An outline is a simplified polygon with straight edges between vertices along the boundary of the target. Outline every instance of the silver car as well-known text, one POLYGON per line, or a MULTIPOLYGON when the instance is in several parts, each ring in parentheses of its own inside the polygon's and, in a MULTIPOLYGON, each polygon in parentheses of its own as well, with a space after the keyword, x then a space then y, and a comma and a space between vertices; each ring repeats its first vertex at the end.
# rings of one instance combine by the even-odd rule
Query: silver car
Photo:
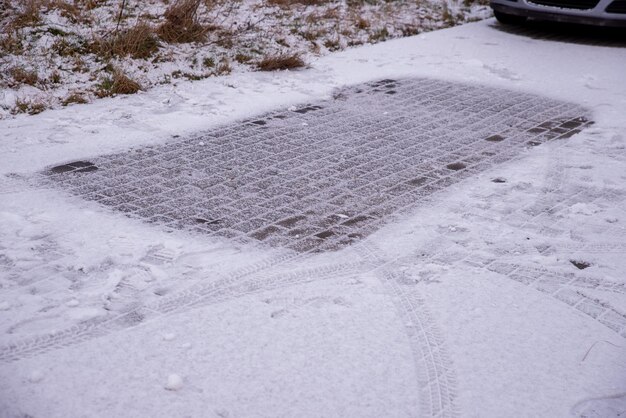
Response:
POLYGON ((545 20, 606 26, 626 27, 626 0, 491 0, 490 4, 498 21, 505 24, 516 24, 523 23, 528 17, 545 20))

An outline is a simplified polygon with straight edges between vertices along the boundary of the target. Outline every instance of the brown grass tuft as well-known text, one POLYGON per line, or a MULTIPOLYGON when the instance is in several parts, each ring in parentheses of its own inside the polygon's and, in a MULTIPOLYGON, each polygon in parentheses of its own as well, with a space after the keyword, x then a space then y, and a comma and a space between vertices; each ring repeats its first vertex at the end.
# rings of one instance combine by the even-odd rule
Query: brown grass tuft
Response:
POLYGON ((70 104, 83 104, 88 103, 88 101, 86 97, 85 97, 83 93, 74 91, 76 92, 73 92, 61 102, 63 106, 67 106, 70 104))
POLYGON ((217 76, 218 75, 226 75, 231 73, 232 72, 232 68, 228 59, 223 59, 219 64, 216 69, 217 76))
POLYGON ((355 25, 358 29, 363 30, 365 30, 369 28, 370 26, 370 22, 366 19, 362 17, 358 17, 355 23, 355 25))
POLYGON ((36 71, 30 71, 25 69, 21 67, 16 66, 9 69, 9 72, 15 83, 20 84, 25 84, 33 86, 37 85, 40 81, 38 75, 36 71))
POLYGON ((273 5, 283 7, 288 7, 296 4, 308 6, 322 5, 330 2, 333 0, 269 0, 266 2, 270 5, 273 5))
POLYGON ((6 34, 0 34, 0 57, 6 55, 13 54, 18 55, 23 53, 24 49, 22 40, 20 36, 16 33, 10 32, 6 34))
POLYGON ((257 66, 259 70, 264 71, 273 71, 291 69, 300 68, 306 65, 300 54, 295 53, 293 54, 287 54, 271 56, 266 57, 259 62, 257 66))
POLYGON ((42 7, 42 0, 25 0, 21 2, 22 4, 21 10, 16 14, 10 25, 14 29, 18 29, 23 28, 29 26, 34 26, 38 24, 41 20, 40 11, 42 7))
POLYGON ((56 52, 59 56, 63 57, 67 57, 80 55, 89 52, 89 48, 87 44, 84 40, 80 39, 69 39, 69 41, 67 37, 57 37, 53 43, 51 47, 52 51, 56 52))
MULTIPOLYGON (((91 22, 91 18, 89 14, 85 13, 86 11, 90 10, 89 1, 76 1, 70 2, 66 0, 55 0, 49 5, 59 10, 62 17, 64 17, 72 23, 81 23, 85 24, 91 22)), ((93 4, 91 8, 95 7, 93 4)))
POLYGON ((12 114, 27 113, 33 115, 40 113, 47 109, 47 105, 41 100, 35 99, 21 98, 17 98, 15 105, 11 112, 12 114))
POLYGON ((99 85, 96 94, 99 97, 107 97, 120 94, 124 95, 136 93, 142 89, 141 85, 135 81, 131 79, 119 69, 115 69, 111 76, 104 77, 99 85))
POLYGON ((123 57, 128 56, 138 59, 147 59, 156 53, 159 48, 159 42, 154 33, 154 28, 145 22, 138 22, 136 25, 119 33, 111 39, 98 39, 94 41, 93 48, 97 54, 106 58, 113 56, 123 57))
POLYGON ((169 43, 177 43, 200 42, 205 40, 208 29, 199 22, 198 17, 198 12, 201 2, 200 0, 178 0, 168 8, 164 14, 166 21, 158 27, 157 32, 160 38, 169 43))

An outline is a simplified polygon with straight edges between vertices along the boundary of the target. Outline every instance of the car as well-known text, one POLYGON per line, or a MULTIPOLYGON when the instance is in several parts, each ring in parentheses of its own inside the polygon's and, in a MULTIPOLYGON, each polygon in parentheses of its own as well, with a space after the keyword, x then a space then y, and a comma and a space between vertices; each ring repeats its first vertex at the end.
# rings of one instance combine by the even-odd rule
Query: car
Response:
POLYGON ((490 5, 497 20, 504 24, 522 24, 529 18, 552 21, 614 27, 626 27, 626 0, 491 0, 490 5))

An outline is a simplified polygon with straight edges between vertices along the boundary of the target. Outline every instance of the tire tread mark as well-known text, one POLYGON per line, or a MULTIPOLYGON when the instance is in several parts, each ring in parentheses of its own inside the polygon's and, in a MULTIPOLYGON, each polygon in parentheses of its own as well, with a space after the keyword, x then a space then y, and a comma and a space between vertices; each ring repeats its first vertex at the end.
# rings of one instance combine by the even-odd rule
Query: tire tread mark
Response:
POLYGON ((430 313, 426 307, 425 300, 414 289, 409 293, 399 285, 399 276, 393 271, 393 262, 389 262, 381 255, 382 251, 371 243, 363 242, 354 248, 364 260, 369 263, 372 270, 378 272, 380 281, 390 295, 400 318, 405 324, 405 329, 410 342, 416 364, 416 369, 418 376, 418 384, 420 389, 421 415, 432 417, 454 417, 459 415, 456 405, 456 377, 449 358, 444 347, 444 342, 430 313))
MULTIPOLYGON (((172 313, 177 313, 186 309, 209 305, 226 301, 269 290, 321 280, 352 275, 363 267, 360 263, 344 263, 327 265, 273 276, 268 274, 261 277, 256 276, 248 280, 242 280, 263 269, 257 269, 249 268, 240 270, 246 274, 238 278, 235 273, 218 282, 219 286, 215 285, 205 286, 203 292, 199 293, 187 290, 177 293, 176 297, 164 305, 159 301, 108 319, 79 324, 54 334, 48 334, 29 338, 0 347, 0 362, 10 362, 33 356, 59 348, 69 346, 114 332, 138 326, 157 317, 172 313)), ((271 262, 262 264, 271 267, 271 262)), ((294 256, 283 260, 293 260, 294 256)))
POLYGON ((256 277, 247 281, 241 282, 205 295, 200 299, 190 305, 195 307, 219 303, 236 298, 271 290, 318 281, 326 280, 332 278, 344 277, 354 275, 362 267, 357 263, 346 263, 348 264, 330 265, 283 274, 262 278, 256 277))
POLYGON ((503 275, 510 279, 547 294, 596 320, 626 339, 626 314, 618 311, 607 302, 586 295, 582 290, 598 290, 626 295, 626 290, 623 284, 611 283, 599 279, 580 277, 555 273, 545 269, 530 268, 512 264, 496 262, 485 267, 486 269, 503 275))
MULTIPOLYGON (((87 321, 54 333, 29 337, 16 343, 10 343, 0 347, 0 362, 14 361, 24 357, 30 357, 60 347, 70 345, 107 334, 111 332, 137 325, 147 319, 160 315, 178 310, 177 308, 188 306, 202 297, 192 289, 188 288, 174 294, 166 301, 159 300, 154 306, 140 307, 113 317, 103 318, 87 321)), ((244 267, 233 272, 226 277, 225 283, 231 284, 250 275, 270 268, 276 265, 297 259, 303 256, 286 252, 262 260, 249 266, 244 267)), ((199 288, 210 288, 213 284, 207 284, 199 288)))

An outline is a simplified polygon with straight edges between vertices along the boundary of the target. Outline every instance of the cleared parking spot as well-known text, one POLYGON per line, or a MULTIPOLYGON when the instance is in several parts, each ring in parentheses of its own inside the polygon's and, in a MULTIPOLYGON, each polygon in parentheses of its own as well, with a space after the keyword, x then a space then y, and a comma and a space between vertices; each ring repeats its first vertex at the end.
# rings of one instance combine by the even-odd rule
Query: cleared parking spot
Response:
POLYGON ((514 157, 525 148, 537 146, 549 140, 569 138, 589 124, 585 109, 575 105, 518 92, 425 79, 383 80, 338 91, 330 100, 275 112, 188 138, 174 139, 163 145, 134 149, 126 152, 58 165, 45 172, 42 178, 75 194, 149 222, 211 234, 256 240, 274 246, 288 247, 301 252, 335 250, 365 237, 389 220, 391 215, 415 206, 431 194, 514 157))

